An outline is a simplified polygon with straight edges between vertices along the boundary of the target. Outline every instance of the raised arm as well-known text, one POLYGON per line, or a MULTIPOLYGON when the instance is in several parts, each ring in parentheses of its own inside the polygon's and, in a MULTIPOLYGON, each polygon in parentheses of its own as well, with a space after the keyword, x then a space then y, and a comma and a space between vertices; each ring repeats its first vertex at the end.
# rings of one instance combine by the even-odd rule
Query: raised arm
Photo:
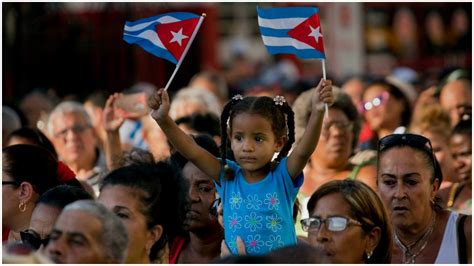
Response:
POLYGON ((119 130, 125 119, 116 113, 113 107, 115 100, 123 96, 121 93, 116 93, 108 97, 105 105, 103 115, 103 126, 106 132, 106 142, 104 146, 104 151, 106 159, 108 169, 111 171, 115 169, 121 167, 119 163, 122 155, 122 148, 119 134, 119 130))
POLYGON ((221 165, 219 160, 207 151, 195 143, 195 141, 178 127, 168 114, 170 107, 170 102, 168 94, 164 89, 160 89, 151 96, 149 100, 149 106, 152 110, 151 114, 152 118, 156 121, 174 147, 174 148, 206 174, 218 182, 219 182, 219 176, 221 168, 221 165))
POLYGON ((290 176, 294 179, 301 173, 315 149, 319 139, 321 130, 324 113, 324 104, 332 105, 333 101, 332 84, 331 80, 324 80, 322 78, 317 87, 313 90, 312 99, 312 110, 304 133, 298 145, 293 150, 289 156, 287 162, 287 168, 290 176))

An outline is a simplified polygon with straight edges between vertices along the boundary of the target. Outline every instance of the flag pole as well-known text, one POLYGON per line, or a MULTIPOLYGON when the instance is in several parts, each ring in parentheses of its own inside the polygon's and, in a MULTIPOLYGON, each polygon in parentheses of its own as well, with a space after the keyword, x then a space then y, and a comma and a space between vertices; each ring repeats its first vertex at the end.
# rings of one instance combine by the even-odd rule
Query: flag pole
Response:
POLYGON ((188 43, 184 50, 182 55, 177 65, 176 66, 174 71, 167 84, 166 85, 164 90, 167 91, 168 88, 177 72, 177 71, 182 63, 192 43, 206 15, 205 13, 202 13, 195 30, 194 30, 188 43))
MULTIPOLYGON (((326 80, 326 74, 325 59, 322 59, 322 63, 323 75, 323 79, 326 80)), ((328 105, 329 104, 325 103, 325 108, 326 118, 328 118, 328 105)))

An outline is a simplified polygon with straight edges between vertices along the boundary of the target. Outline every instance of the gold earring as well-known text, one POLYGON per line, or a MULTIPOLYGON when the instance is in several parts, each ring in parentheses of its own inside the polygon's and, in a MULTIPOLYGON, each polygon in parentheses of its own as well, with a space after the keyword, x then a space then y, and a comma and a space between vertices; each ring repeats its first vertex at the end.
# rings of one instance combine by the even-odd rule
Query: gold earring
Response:
POLYGON ((20 202, 19 206, 18 204, 18 207, 20 211, 21 212, 25 212, 26 210, 26 208, 27 204, 23 202, 20 202))

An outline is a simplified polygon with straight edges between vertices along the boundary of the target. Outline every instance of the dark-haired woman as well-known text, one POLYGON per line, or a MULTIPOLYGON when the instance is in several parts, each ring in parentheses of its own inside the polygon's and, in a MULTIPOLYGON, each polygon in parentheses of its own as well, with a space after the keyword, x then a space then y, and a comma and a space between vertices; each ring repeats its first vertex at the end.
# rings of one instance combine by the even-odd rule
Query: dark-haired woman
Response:
POLYGON ((3 240, 16 241, 20 240, 19 232, 27 229, 30 221, 33 210, 35 208, 38 197, 46 191, 60 184, 58 177, 58 162, 50 152, 40 147, 32 145, 14 145, 4 148, 2 151, 3 158, 2 163, 2 215, 3 240))
POLYGON ((441 208, 435 195, 442 180, 442 174, 438 163, 433 153, 430 141, 421 135, 409 134, 393 134, 380 139, 378 147, 378 191, 390 216, 393 227, 395 244, 392 253, 392 263, 423 263, 427 264, 438 263, 471 263, 471 231, 472 217, 445 210, 441 208))
POLYGON ((114 212, 124 223, 128 231, 129 239, 125 263, 148 263, 153 262, 168 263, 168 241, 172 241, 175 236, 179 234, 182 222, 183 196, 184 191, 179 186, 180 170, 174 165, 162 162, 156 163, 137 163, 117 169, 108 174, 102 182, 98 201, 114 212))

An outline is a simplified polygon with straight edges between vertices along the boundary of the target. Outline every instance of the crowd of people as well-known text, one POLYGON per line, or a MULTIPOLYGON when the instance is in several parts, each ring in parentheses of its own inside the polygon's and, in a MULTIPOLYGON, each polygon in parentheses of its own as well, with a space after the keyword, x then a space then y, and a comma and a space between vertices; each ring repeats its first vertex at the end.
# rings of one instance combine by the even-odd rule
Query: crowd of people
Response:
POLYGON ((122 93, 95 92, 82 102, 66 99, 54 105, 49 97, 39 97, 46 102, 25 110, 3 107, 2 216, 3 263, 16 263, 208 263, 471 263, 472 255, 472 101, 471 77, 468 71, 459 69, 439 75, 434 86, 428 88, 395 74, 380 78, 352 77, 342 82, 322 79, 303 92, 294 94, 285 89, 262 85, 257 89, 235 91, 217 71, 197 73, 187 87, 172 95, 149 84, 140 83, 122 93), (116 104, 135 92, 146 95, 147 115, 130 117, 116 104))

